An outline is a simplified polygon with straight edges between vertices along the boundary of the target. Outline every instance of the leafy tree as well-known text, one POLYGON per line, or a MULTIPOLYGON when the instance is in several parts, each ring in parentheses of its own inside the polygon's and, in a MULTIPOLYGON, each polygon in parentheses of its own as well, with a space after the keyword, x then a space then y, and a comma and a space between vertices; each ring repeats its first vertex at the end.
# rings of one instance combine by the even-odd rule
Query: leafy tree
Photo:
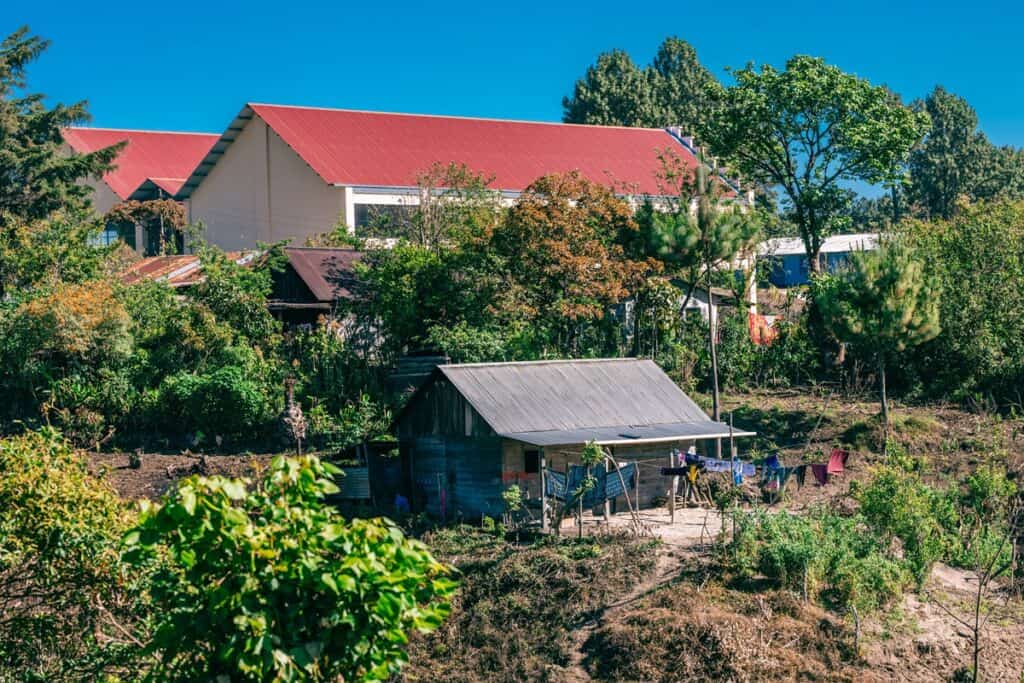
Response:
MULTIPOLYGON (((27 67, 49 47, 47 41, 29 34, 28 27, 22 27, 0 42, 0 257, 13 255, 1 247, 12 242, 10 232, 16 227, 22 230, 32 229, 60 208, 72 215, 86 204, 90 189, 78 182, 90 176, 99 176, 109 168, 120 147, 116 146, 88 154, 78 154, 64 149, 62 128, 89 120, 84 101, 68 106, 59 104, 47 109, 43 94, 25 93, 27 67)), ((0 295, 9 279, 8 270, 12 267, 6 259, 0 260, 0 295)))
POLYGON ((131 636, 124 635, 138 611, 131 583, 119 574, 118 539, 130 523, 130 512, 108 485, 90 475, 81 457, 53 430, 49 428, 0 441, 0 607, 0 680, 101 680, 106 668, 130 660, 136 649, 131 636))
POLYGON ((0 232, 0 293, 12 298, 28 297, 33 291, 60 283, 77 284, 100 277, 110 266, 113 248, 94 247, 89 243, 100 231, 100 221, 84 209, 70 211, 58 211, 45 218, 28 221, 18 218, 11 219, 0 232))
POLYGON ((939 291, 934 277, 926 272, 923 264, 911 246, 900 240, 884 242, 877 251, 859 252, 853 255, 849 269, 835 276, 825 276, 816 289, 815 296, 827 324, 840 341, 848 342, 871 356, 878 365, 883 423, 888 430, 889 408, 886 390, 886 366, 903 350, 935 338, 939 333, 939 291))
POLYGON ((420 189, 419 203, 396 221, 395 231, 387 236, 406 238, 411 244, 438 251, 448 246, 459 245, 475 238, 488 235, 501 217, 500 194, 488 188, 493 179, 474 172, 463 164, 444 164, 436 163, 417 177, 417 185, 420 189))
POLYGON ((616 239, 624 233, 636 233, 637 229, 630 206, 607 189, 574 173, 544 176, 529 186, 510 209, 506 220, 495 230, 491 247, 505 261, 504 288, 498 303, 502 318, 508 323, 521 323, 533 329, 542 346, 562 356, 577 355, 583 350, 585 327, 598 327, 607 322, 610 309, 623 300, 641 283, 654 264, 629 259, 616 239))
POLYGON ((949 221, 911 222, 907 226, 921 260, 929 264, 938 281, 938 300, 943 331, 939 337, 912 350, 905 365, 927 393, 944 399, 993 401, 997 404, 1020 404, 1024 375, 1024 307, 1024 224, 1024 202, 981 203, 965 207, 949 221))
POLYGON ((127 366, 133 347, 128 312, 114 297, 110 285, 102 281, 93 281, 77 285, 59 285, 49 292, 23 303, 5 316, 0 316, 0 387, 5 394, 4 411, 11 417, 55 417, 69 426, 72 413, 95 426, 82 433, 83 441, 91 441, 102 430, 108 414, 117 411, 119 396, 103 391, 104 386, 120 386, 113 376, 127 366))
POLYGON ((383 681, 396 674, 405 661, 409 631, 433 631, 449 611, 448 601, 455 587, 446 567, 437 562, 420 542, 409 540, 387 520, 344 520, 323 498, 338 489, 330 480, 339 470, 308 456, 294 459, 277 458, 263 479, 255 483, 218 477, 188 477, 158 506, 145 505, 138 526, 125 536, 125 561, 144 570, 154 567, 149 587, 154 609, 148 649, 159 661, 148 677, 157 680, 223 679, 262 681, 328 680, 383 681))
POLYGON ((677 37, 669 37, 660 45, 652 64, 642 69, 635 65, 627 53, 616 50, 599 55, 596 63, 588 68, 584 77, 576 82, 572 96, 563 98, 564 121, 570 123, 648 127, 680 126, 685 132, 692 134, 698 130, 707 108, 707 86, 716 80, 700 62, 692 46, 677 37))
POLYGON ((890 91, 825 63, 822 59, 795 55, 781 72, 767 64, 758 71, 752 66, 735 71, 735 84, 729 87, 711 86, 720 105, 705 132, 705 140, 716 153, 726 156, 743 175, 777 186, 784 197, 784 207, 798 227, 813 272, 821 271, 820 252, 824 239, 838 228, 850 198, 842 183, 848 181, 894 184, 900 180, 901 168, 910 150, 927 129, 927 115, 905 108, 890 91))

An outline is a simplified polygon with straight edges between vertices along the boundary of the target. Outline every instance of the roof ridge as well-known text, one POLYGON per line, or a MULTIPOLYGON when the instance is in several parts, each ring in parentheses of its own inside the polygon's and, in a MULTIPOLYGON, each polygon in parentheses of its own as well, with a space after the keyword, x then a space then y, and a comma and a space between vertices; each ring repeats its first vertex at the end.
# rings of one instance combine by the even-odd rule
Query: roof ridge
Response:
POLYGON ((433 114, 357 109, 334 107, 281 104, 253 102, 248 102, 247 107, 271 107, 293 109, 326 111, 408 117, 450 119, 492 122, 543 125, 566 127, 631 130, 638 131, 659 132, 671 135, 666 128, 654 128, 616 125, 583 124, 577 123, 492 117, 440 114, 433 114))
POLYGON ((175 135, 193 135, 200 136, 219 137, 221 133, 215 133, 196 131, 179 131, 165 130, 143 129, 119 128, 92 126, 67 126, 64 130, 87 131, 97 131, 114 132, 137 133, 168 134, 175 135))
POLYGON ((524 361, 510 361, 488 362, 453 364, 438 365, 437 367, 446 369, 453 368, 473 368, 480 367, 515 366, 536 365, 578 363, 638 362, 649 361, 651 359, 633 357, 625 357, 621 358, 611 358, 551 359, 524 361))

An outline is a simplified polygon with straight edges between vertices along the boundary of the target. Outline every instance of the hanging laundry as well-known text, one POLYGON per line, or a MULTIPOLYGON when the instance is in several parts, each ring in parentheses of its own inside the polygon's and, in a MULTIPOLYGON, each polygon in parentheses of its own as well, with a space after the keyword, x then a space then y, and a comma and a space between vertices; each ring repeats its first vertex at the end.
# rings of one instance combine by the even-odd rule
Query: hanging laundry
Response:
POLYGON ((614 469, 608 472, 605 482, 605 498, 612 499, 624 494, 622 483, 624 481, 629 490, 633 490, 636 485, 637 469, 637 463, 620 463, 618 471, 622 476, 621 481, 614 469))
POLYGON ((742 483, 744 477, 753 477, 756 473, 756 467, 751 463, 744 463, 737 459, 733 464, 733 471, 734 483, 738 485, 742 483))
POLYGON ((819 485, 823 486, 828 483, 828 468, 827 464, 811 464, 810 467, 813 474, 819 485))
POLYGON ((795 468, 795 473, 798 489, 798 490, 803 487, 805 480, 807 468, 809 466, 805 465, 800 465, 795 468))
POLYGON ((849 456, 849 452, 841 449, 834 448, 831 453, 827 468, 828 474, 835 474, 844 472, 846 463, 849 456))
POLYGON ((695 484, 697 479, 699 468, 697 465, 690 465, 688 469, 687 478, 691 484, 695 484))
POLYGON ((701 458, 701 462, 707 472, 729 472, 732 468, 732 462, 728 460, 723 460, 704 457, 706 458, 701 458))
POLYGON ((764 462, 764 466, 769 469, 773 469, 781 467, 781 463, 779 459, 777 454, 772 454, 766 458, 764 462))

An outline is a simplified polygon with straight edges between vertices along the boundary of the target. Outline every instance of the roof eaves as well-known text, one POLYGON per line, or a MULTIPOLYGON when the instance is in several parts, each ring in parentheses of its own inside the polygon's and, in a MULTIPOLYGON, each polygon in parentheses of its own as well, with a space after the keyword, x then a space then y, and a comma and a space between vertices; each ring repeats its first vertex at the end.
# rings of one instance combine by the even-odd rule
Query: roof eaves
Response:
POLYGON ((179 191, 178 198, 187 199, 209 173, 248 124, 255 116, 254 112, 247 103, 235 117, 221 136, 192 172, 179 191))

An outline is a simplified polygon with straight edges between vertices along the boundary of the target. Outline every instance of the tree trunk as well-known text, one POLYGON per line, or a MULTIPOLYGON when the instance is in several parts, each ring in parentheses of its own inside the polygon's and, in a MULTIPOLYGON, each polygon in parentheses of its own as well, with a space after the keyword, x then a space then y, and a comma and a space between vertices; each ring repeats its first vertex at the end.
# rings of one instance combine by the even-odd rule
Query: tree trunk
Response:
POLYGON ((879 357, 879 372, 880 390, 881 406, 883 425, 883 453, 887 445, 889 437, 890 417, 886 386, 885 369, 884 359, 879 357))
MULTIPOLYGON (((708 302, 709 332, 709 339, 712 370, 712 382, 713 416, 714 421, 719 422, 721 416, 718 374, 717 345, 717 314, 712 298, 712 291, 710 283, 710 272, 708 273, 709 283, 707 288, 708 302)), ((716 458, 721 460, 721 439, 716 439, 716 458)))

